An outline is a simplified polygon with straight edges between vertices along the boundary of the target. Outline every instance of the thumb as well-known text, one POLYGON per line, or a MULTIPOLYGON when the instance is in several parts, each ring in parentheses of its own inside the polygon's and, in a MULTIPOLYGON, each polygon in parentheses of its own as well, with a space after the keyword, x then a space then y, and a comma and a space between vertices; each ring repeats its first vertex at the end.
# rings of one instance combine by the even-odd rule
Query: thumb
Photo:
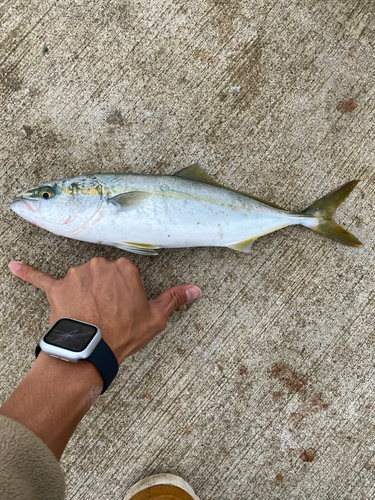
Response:
POLYGON ((48 274, 44 272, 40 271, 29 265, 23 263, 21 262, 13 261, 9 263, 9 267, 12 273, 22 280, 30 283, 36 287, 42 289, 45 293, 50 286, 55 280, 48 274))
POLYGON ((197 286, 189 284, 191 285, 182 285, 173 287, 168 289, 161 294, 157 299, 149 302, 151 306, 157 308, 160 312, 164 312, 167 318, 173 310, 177 309, 183 305, 196 299, 201 296, 201 290, 197 286))

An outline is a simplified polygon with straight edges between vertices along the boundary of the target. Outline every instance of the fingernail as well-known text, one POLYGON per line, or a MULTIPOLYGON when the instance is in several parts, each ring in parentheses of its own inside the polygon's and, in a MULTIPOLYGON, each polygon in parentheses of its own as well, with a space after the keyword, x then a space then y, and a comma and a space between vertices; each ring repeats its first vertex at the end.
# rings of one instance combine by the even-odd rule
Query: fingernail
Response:
POLYGON ((201 290, 196 286, 192 286, 185 291, 188 302, 190 302, 196 299, 201 296, 201 290))
POLYGON ((9 267, 11 271, 16 271, 20 269, 22 264, 23 263, 21 263, 17 261, 13 261, 9 263, 9 267))

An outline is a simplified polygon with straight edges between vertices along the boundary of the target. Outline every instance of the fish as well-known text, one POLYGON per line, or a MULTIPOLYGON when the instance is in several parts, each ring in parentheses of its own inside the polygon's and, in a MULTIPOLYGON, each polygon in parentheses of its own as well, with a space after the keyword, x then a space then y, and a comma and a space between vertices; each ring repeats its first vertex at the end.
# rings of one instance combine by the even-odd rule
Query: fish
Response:
POLYGON ((158 255, 157 249, 210 246, 225 247, 248 254, 253 243, 259 237, 291 225, 302 225, 342 244, 359 248, 363 244, 354 236, 338 225, 332 218, 336 209, 351 192, 359 180, 350 181, 321 198, 301 212, 288 211, 277 205, 221 185, 198 165, 193 164, 172 175, 159 175, 120 173, 100 173, 67 178, 28 190, 16 197, 10 207, 15 213, 39 227, 58 235, 87 242, 108 245, 141 255, 158 255))

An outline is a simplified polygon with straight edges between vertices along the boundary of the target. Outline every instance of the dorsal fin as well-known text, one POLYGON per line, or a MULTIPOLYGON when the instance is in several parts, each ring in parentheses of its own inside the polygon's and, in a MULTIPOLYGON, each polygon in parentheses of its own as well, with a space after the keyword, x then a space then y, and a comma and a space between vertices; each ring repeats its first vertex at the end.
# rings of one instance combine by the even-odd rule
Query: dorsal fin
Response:
POLYGON ((281 207, 277 205, 262 199, 249 195, 245 193, 225 186, 219 183, 212 177, 207 173, 196 163, 189 166, 172 175, 185 178, 191 180, 208 184, 221 188, 232 191, 245 196, 248 197, 272 207, 281 210, 286 210, 281 207))
POLYGON ((217 181, 206 172, 197 164, 193 164, 179 171, 173 175, 200 182, 213 185, 219 187, 223 188, 224 186, 220 185, 217 181))

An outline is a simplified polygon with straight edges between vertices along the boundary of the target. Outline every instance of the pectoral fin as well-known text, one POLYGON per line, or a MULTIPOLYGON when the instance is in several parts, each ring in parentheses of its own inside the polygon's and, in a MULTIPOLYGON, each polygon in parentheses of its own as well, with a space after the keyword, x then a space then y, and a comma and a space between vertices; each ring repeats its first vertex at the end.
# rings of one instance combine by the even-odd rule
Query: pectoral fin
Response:
POLYGON ((245 253, 250 253, 253 242, 256 238, 250 238, 252 239, 245 240, 228 246, 228 248, 245 253))
POLYGON ((113 204, 117 206, 120 211, 125 211, 136 208, 141 202, 151 196, 151 193, 139 191, 134 191, 132 192, 122 193, 109 199, 108 198, 108 202, 113 204))
POLYGON ((139 244, 127 242, 121 242, 115 244, 116 247, 126 251, 142 255, 149 255, 156 256, 159 254, 154 250, 157 248, 152 245, 144 244, 139 244))

